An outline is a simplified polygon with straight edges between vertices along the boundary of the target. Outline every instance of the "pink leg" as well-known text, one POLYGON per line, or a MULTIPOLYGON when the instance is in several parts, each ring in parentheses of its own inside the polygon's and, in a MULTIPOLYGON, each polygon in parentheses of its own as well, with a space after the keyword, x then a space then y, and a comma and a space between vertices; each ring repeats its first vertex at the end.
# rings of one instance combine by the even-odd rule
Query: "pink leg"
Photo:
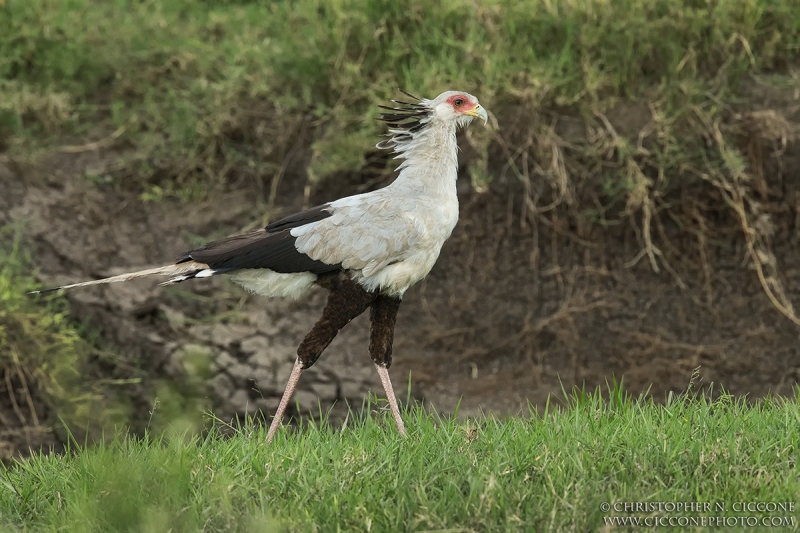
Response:
POLYGON ((375 298, 374 294, 366 291, 362 286, 355 282, 346 274, 340 272, 321 276, 317 281, 319 285, 329 290, 328 300, 320 318, 305 337, 297 350, 298 358, 290 375, 286 388, 267 435, 267 443, 271 442, 279 426, 286 408, 296 388, 303 369, 312 366, 342 328, 369 307, 375 298))
POLYGON ((379 375, 387 398, 390 405, 390 408, 399 433, 404 436, 406 435, 404 424, 400 415, 400 411, 396 399, 387 368, 380 364, 375 364, 377 370, 379 375))
POLYGON ((296 361, 289 378, 283 395, 275 415, 268 431, 267 438, 267 443, 271 442, 281 422, 284 413, 299 381, 300 375, 303 369, 303 366, 299 358, 296 361))

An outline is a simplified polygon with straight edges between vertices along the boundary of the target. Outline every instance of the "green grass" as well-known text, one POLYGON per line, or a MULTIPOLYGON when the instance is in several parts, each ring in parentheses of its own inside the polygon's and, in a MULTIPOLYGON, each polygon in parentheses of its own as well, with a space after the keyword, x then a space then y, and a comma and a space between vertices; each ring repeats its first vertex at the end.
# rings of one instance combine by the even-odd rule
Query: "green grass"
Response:
POLYGON ((265 444, 265 430, 248 425, 226 439, 213 429, 205 438, 183 438, 176 435, 148 441, 122 436, 67 456, 41 455, 10 465, 0 476, 0 526, 30 531, 583 531, 602 530, 608 517, 726 516, 787 517, 790 532, 800 528, 796 512, 735 512, 734 502, 787 502, 799 505, 800 390, 789 400, 766 400, 753 405, 723 394, 713 402, 696 395, 674 398, 660 406, 649 400, 633 401, 617 388, 604 400, 599 392, 573 394, 567 408, 525 418, 456 421, 413 408, 404 413, 410 433, 405 440, 397 435, 389 416, 382 412, 352 417, 345 430, 333 430, 325 424, 291 431, 284 427, 270 447, 265 444), (601 503, 644 502, 711 502, 714 513, 630 513, 601 510, 601 503))

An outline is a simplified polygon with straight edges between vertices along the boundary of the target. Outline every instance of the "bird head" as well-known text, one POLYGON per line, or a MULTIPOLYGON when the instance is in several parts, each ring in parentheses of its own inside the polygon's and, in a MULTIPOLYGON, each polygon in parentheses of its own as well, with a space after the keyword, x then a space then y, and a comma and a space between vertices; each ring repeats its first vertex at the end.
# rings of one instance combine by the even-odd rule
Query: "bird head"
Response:
POLYGON ((465 126, 469 124, 473 118, 481 118, 485 125, 488 120, 488 116, 486 111, 479 103, 476 97, 465 92, 455 91, 445 91, 427 104, 433 111, 438 119, 449 121, 455 121, 460 126, 465 126))
POLYGON ((448 123, 463 127, 468 125, 475 118, 481 118, 486 123, 488 119, 487 111, 478 103, 477 97, 461 91, 446 91, 432 100, 423 99, 401 90, 407 96, 414 100, 413 102, 397 100, 392 100, 395 106, 378 106, 384 110, 379 118, 389 126, 389 139, 382 141, 375 146, 380 149, 393 148, 399 152, 405 150, 418 133, 427 129, 429 125, 436 123, 448 123))

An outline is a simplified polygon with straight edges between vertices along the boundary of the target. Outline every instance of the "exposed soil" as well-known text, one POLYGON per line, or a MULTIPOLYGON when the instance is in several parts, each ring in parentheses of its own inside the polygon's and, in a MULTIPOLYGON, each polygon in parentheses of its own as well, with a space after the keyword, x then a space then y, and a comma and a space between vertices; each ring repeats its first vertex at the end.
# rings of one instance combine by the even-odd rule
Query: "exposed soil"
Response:
MULTIPOLYGON (((481 412, 517 413, 575 386, 603 386, 615 376, 634 395, 648 390, 658 400, 685 389, 695 368, 705 383, 754 398, 770 394, 788 395, 800 380, 800 328, 774 309, 750 264, 736 218, 721 207, 712 187, 687 187, 674 197, 675 219, 664 217, 660 231, 673 248, 672 274, 664 268, 655 273, 646 257, 631 264, 643 248, 638 227, 632 223, 606 227, 578 223, 564 207, 533 217, 525 213, 523 187, 512 177, 496 179, 488 193, 478 193, 461 180, 461 220, 429 278, 409 291, 400 310, 391 373, 402 398, 410 373, 415 397, 422 398, 441 411, 471 415, 481 412), (680 225, 681 216, 689 220, 694 209, 714 224, 701 234, 680 225)), ((198 357, 214 361, 204 383, 216 416, 224 419, 261 409, 271 414, 290 370, 296 347, 320 311, 325 297, 321 292, 295 302, 251 297, 221 278, 161 289, 150 279, 68 292, 74 318, 100 331, 99 342, 120 354, 125 363, 112 372, 144 377, 142 384, 126 389, 138 407, 133 429, 144 427, 153 406, 157 378, 181 381, 198 357)), ((198 242, 236 232, 263 219, 264 201, 250 190, 223 191, 202 205, 184 205, 170 200, 148 204, 123 187, 96 187, 82 177, 90 165, 95 173, 116 160, 112 149, 55 157, 40 171, 0 168, 0 223, 24 219, 35 265, 45 285, 77 281, 170 262, 179 253, 198 242)), ((365 314, 342 331, 315 366, 302 375, 297 399, 303 411, 334 408, 333 417, 345 414, 344 401, 360 405, 368 389, 384 396, 367 354, 368 322, 365 314)), ((775 229, 771 242, 786 297, 800 303, 800 222, 798 218, 800 157, 798 142, 790 142, 769 169, 780 163, 780 178, 766 177, 762 201, 775 229)), ((386 184, 365 173, 327 178, 304 200, 303 156, 282 180, 277 202, 286 211, 386 184)), ((620 131, 641 129, 641 111, 633 108, 609 114, 620 131)), ((570 121, 563 120, 561 135, 569 135, 570 121)))

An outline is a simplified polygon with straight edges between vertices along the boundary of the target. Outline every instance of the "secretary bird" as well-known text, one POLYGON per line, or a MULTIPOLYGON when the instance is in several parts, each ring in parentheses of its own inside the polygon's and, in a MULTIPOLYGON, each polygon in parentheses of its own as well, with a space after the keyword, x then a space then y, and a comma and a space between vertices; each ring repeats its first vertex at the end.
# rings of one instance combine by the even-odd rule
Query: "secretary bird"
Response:
POLYGON ((312 366, 342 328, 369 307, 371 323, 369 353, 377 369, 398 431, 404 435, 405 430, 388 372, 391 363, 395 321, 401 300, 406 290, 429 273, 458 220, 456 129, 467 126, 475 117, 487 122, 487 114, 473 95, 458 91, 446 91, 432 100, 421 99, 403 91, 413 102, 393 100, 395 107, 382 106, 381 120, 389 126, 388 139, 376 144, 379 149, 393 149, 396 158, 405 160, 398 166, 399 174, 390 185, 375 191, 344 198, 297 213, 250 232, 219 240, 181 254, 174 264, 35 292, 40 293, 91 285, 118 282, 154 275, 171 276, 161 286, 225 273, 251 293, 273 297, 298 297, 316 284, 330 293, 321 316, 299 346, 295 363, 266 439, 271 443, 303 370, 312 366))

